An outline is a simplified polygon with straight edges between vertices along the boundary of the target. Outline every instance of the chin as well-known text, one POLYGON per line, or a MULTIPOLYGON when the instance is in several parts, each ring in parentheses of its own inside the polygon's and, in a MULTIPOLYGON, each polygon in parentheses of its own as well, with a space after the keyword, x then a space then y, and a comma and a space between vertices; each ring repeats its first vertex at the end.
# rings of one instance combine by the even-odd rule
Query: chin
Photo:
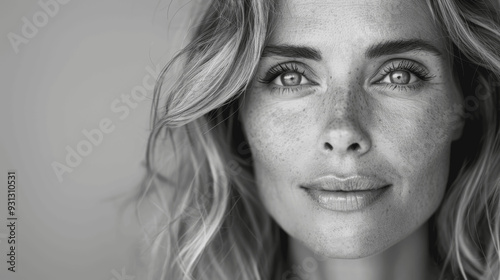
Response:
POLYGON ((390 237, 389 234, 381 235, 376 234, 360 235, 353 235, 343 238, 333 237, 331 231, 327 231, 322 234, 314 236, 309 235, 310 238, 303 240, 302 245, 306 247, 319 258, 344 259, 359 259, 368 257, 382 253, 390 248, 400 240, 395 236, 390 237))

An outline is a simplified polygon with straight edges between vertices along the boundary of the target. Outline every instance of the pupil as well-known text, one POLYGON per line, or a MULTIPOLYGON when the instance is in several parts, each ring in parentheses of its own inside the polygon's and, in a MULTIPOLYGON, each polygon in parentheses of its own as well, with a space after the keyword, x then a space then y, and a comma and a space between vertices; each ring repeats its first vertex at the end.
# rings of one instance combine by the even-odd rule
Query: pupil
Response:
POLYGON ((296 73, 290 72, 292 73, 286 73, 282 75, 281 80, 282 84, 285 86, 295 86, 300 84, 301 80, 301 76, 297 73, 296 73))
POLYGON ((410 80, 410 74, 406 71, 394 71, 390 76, 391 83, 406 84, 408 84, 410 80))

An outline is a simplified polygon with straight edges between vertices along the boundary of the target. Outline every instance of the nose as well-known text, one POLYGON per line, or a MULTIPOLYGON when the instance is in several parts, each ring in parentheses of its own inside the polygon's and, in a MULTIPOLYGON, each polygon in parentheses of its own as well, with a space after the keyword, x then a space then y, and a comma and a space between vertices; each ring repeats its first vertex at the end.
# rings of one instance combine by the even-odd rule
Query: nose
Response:
POLYGON ((356 155, 360 155, 365 153, 369 151, 371 147, 371 141, 361 129, 354 124, 344 123, 343 124, 339 124, 334 127, 329 128, 325 134, 325 138, 323 142, 322 147, 323 151, 327 153, 335 153, 341 155, 351 154, 356 155))
POLYGON ((319 144, 323 153, 332 154, 332 153, 341 156, 350 155, 359 156, 368 152, 371 148, 371 141, 369 135, 362 128, 359 121, 360 117, 355 108, 350 108, 346 107, 341 112, 337 112, 330 117, 325 127, 319 144))

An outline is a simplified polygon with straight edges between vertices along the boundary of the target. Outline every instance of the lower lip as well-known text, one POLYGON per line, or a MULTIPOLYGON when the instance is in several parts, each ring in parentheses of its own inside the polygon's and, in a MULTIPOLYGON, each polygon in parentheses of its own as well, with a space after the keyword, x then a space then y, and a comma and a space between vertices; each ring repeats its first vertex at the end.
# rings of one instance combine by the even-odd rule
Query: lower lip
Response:
POLYGON ((305 189, 309 196, 323 208, 330 210, 346 212, 360 210, 367 207, 383 197, 383 196, 388 190, 390 186, 385 187, 373 190, 359 191, 330 191, 310 189, 305 189))

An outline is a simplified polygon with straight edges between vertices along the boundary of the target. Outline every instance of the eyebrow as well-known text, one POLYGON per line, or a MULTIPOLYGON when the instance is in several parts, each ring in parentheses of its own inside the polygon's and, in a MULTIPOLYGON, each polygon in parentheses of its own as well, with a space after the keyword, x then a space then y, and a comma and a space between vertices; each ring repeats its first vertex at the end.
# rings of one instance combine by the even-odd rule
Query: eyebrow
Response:
POLYGON ((371 46, 366 50, 365 55, 366 58, 371 59, 387 55, 403 53, 413 51, 424 51, 436 56, 442 56, 441 51, 430 43, 426 41, 419 39, 408 39, 410 40, 405 40, 385 41, 371 46))
MULTIPOLYGON (((429 42, 421 39, 409 39, 407 40, 394 40, 381 42, 371 46, 365 51, 365 57, 369 59, 377 58, 383 56, 403 53, 413 51, 424 51, 436 56, 443 56, 440 50, 429 42)), ((311 59, 317 61, 322 60, 322 54, 318 49, 306 46, 285 44, 281 45, 269 45, 264 48, 261 57, 280 56, 285 57, 311 59)))
POLYGON ((321 52, 314 48, 305 46, 287 45, 269 45, 264 48, 261 57, 278 56, 294 58, 298 58, 311 59, 319 62, 322 58, 321 52))

